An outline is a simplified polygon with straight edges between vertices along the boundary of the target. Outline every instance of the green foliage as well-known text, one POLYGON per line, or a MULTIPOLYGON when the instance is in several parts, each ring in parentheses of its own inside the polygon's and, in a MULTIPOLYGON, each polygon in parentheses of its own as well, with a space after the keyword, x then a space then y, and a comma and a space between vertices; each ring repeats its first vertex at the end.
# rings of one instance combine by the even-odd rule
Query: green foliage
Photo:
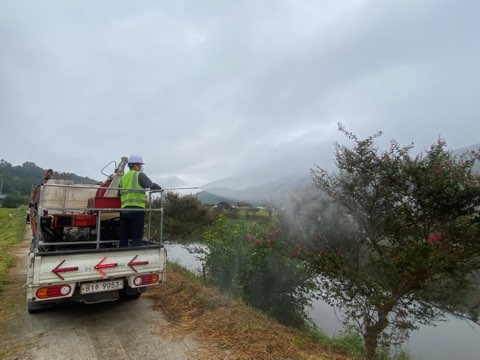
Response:
POLYGON ((26 207, 21 207, 14 209, 0 208, 0 286, 0 292, 5 282, 5 275, 8 269, 13 263, 14 258, 11 254, 10 248, 13 244, 17 243, 23 239, 23 232, 25 227, 26 207))
MULTIPOLYGON (((330 338, 322 332, 318 330, 310 330, 310 336, 314 336, 318 338, 318 341, 333 348, 338 352, 357 359, 364 359, 366 356, 366 351, 363 338, 358 329, 358 327, 351 325, 347 325, 345 330, 337 335, 330 338)), ((392 353, 385 351, 381 351, 376 354, 376 360, 409 360, 413 358, 403 349, 396 349, 396 351, 392 353)))
POLYGON ((228 219, 238 220, 243 217, 248 221, 257 223, 261 222, 266 223, 270 223, 276 220, 277 216, 277 210, 274 209, 274 207, 256 207, 258 206, 233 207, 226 203, 220 203, 212 208, 217 217, 221 215, 228 219))
POLYGON ((333 347, 345 354, 359 358, 363 358, 365 355, 365 349, 363 339, 356 329, 351 326, 347 326, 346 331, 331 339, 331 343, 333 347))
POLYGON ((261 310, 274 317, 282 323, 300 327, 305 325, 307 317, 304 309, 311 303, 309 293, 312 289, 314 284, 310 273, 303 263, 294 257, 279 232, 270 226, 250 225, 243 219, 232 224, 228 224, 221 216, 212 227, 204 234, 204 238, 209 248, 205 261, 208 282, 229 293, 242 299, 248 304, 261 310))
POLYGON ((29 196, 16 194, 15 193, 13 194, 8 194, 5 198, 2 204, 3 208, 16 208, 21 205, 28 205, 30 198, 29 196))
MULTIPOLYGON (((214 220, 214 214, 193 195, 181 195, 175 192, 167 192, 164 201, 164 232, 167 238, 172 239, 182 239, 191 238, 195 236, 199 230, 203 229, 207 225, 212 224, 214 220)), ((160 223, 159 213, 153 213, 152 218, 154 223, 160 223)), ((160 199, 153 201, 152 208, 160 208, 161 204, 160 199)))
POLYGON ((20 166, 14 166, 2 159, 0 162, 0 176, 3 180, 3 192, 6 194, 14 194, 29 195, 33 185, 38 183, 43 177, 44 170, 38 167, 34 163, 26 162, 20 166))
POLYGON ((445 310, 474 319, 474 313, 467 313, 468 305, 463 301, 471 287, 470 274, 480 268, 479 218, 478 209, 480 205, 480 178, 471 171, 478 153, 471 153, 457 159, 445 149, 446 143, 440 139, 426 152, 413 157, 409 154, 414 145, 402 147, 392 140, 390 150, 380 153, 374 145, 379 133, 362 140, 340 128, 355 145, 353 149, 337 144, 336 159, 339 173, 331 174, 318 167, 312 170, 312 178, 320 193, 303 222, 308 258, 319 274, 319 295, 330 304, 341 308, 346 315, 345 323, 352 321, 357 324, 364 338, 368 358, 373 358, 376 351, 403 342, 418 323, 429 324, 441 318, 445 310))
MULTIPOLYGON (((27 195, 31 194, 32 187, 38 185, 44 176, 45 170, 39 167, 33 162, 25 162, 20 166, 14 166, 1 158, 0 163, 0 179, 3 179, 3 187, 2 191, 6 194, 27 195)), ((72 173, 54 172, 52 179, 58 179, 71 180, 77 183, 95 183, 96 181, 87 177, 82 177, 72 173)))

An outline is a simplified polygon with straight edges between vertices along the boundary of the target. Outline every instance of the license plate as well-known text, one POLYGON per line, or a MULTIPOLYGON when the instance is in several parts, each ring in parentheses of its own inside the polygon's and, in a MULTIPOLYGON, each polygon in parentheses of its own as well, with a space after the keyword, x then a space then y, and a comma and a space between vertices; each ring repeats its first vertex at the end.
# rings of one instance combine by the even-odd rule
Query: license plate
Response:
POLYGON ((103 292, 122 289, 124 288, 123 280, 114 280, 112 281, 107 281, 97 282, 85 283, 81 284, 80 293, 83 294, 103 292))

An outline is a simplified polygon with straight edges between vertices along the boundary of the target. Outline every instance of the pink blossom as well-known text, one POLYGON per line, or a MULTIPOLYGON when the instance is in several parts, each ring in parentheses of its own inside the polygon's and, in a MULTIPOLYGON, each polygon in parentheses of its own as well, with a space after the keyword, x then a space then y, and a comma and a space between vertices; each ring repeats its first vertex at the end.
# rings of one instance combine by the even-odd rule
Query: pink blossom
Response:
POLYGON ((442 238, 441 234, 437 232, 431 233, 427 240, 428 244, 431 246, 443 239, 442 238))
POLYGON ((274 230, 273 229, 270 233, 270 237, 272 241, 275 241, 278 237, 278 232, 274 230))
POLYGON ((263 244, 263 240, 261 239, 257 239, 256 242, 259 246, 262 246, 263 244))
POLYGON ((248 235, 247 233, 247 237, 246 237, 248 241, 252 241, 254 239, 253 235, 249 233, 248 235))
POLYGON ((292 257, 297 257, 301 254, 302 250, 300 247, 296 247, 291 250, 290 249, 289 256, 292 257))

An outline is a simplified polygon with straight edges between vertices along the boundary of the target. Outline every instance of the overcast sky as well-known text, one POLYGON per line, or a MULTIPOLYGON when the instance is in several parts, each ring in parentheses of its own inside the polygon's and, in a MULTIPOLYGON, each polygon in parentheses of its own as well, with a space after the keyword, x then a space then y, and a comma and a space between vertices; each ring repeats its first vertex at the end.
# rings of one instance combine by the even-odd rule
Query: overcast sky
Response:
POLYGON ((338 0, 164 1, 76 1, 0 0, 0 157, 16 166, 31 160, 41 167, 78 174, 101 180, 100 169, 108 162, 132 153, 143 154, 146 163, 145 172, 155 181, 170 175, 176 175, 191 185, 200 185, 244 172, 255 176, 255 169, 293 169, 306 173, 315 163, 322 165, 332 161, 335 141, 343 140, 336 126, 339 122, 362 138, 382 129, 385 141, 396 139, 403 145, 413 142, 420 151, 442 136, 453 149, 480 143, 480 1, 403 0, 399 1, 338 0))

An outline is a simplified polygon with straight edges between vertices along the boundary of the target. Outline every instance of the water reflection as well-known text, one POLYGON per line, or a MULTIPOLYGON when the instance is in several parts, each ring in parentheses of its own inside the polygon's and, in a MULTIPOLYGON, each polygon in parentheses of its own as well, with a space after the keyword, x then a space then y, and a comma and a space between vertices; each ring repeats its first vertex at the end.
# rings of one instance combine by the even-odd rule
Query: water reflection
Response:
POLYGON ((470 325, 468 322, 451 317, 447 322, 439 323, 437 327, 421 326, 419 330, 412 333, 409 341, 407 345, 410 352, 417 360, 431 360, 435 359, 444 360, 476 360, 480 359, 480 327, 474 325, 470 325))
MULTIPOLYGON (((417 360, 476 360, 480 359, 480 327, 472 325, 465 321, 454 318, 450 318, 445 322, 440 322, 436 327, 426 326, 421 326, 419 330, 411 333, 409 341, 405 345, 409 353, 417 360)), ((201 249, 206 250, 205 246, 201 244, 192 244, 188 245, 176 244, 166 244, 168 260, 176 262, 193 272, 199 274, 202 272, 202 254, 197 253, 201 249)), ((312 304, 313 308, 308 313, 310 317, 316 325, 330 336, 338 335, 342 330, 342 326, 333 308, 324 302, 319 300, 314 300, 312 304)))
POLYGON ((165 247, 167 251, 167 257, 169 261, 178 263, 179 264, 196 274, 201 274, 203 267, 202 261, 203 255, 200 251, 206 251, 207 247, 205 245, 196 243, 186 245, 182 244, 169 243, 165 243, 165 247))
POLYGON ((341 314, 337 314, 333 308, 325 302, 320 300, 312 300, 312 308, 307 311, 307 314, 314 323, 319 328, 323 330, 328 336, 332 337, 338 335, 343 329, 341 322, 341 314))

